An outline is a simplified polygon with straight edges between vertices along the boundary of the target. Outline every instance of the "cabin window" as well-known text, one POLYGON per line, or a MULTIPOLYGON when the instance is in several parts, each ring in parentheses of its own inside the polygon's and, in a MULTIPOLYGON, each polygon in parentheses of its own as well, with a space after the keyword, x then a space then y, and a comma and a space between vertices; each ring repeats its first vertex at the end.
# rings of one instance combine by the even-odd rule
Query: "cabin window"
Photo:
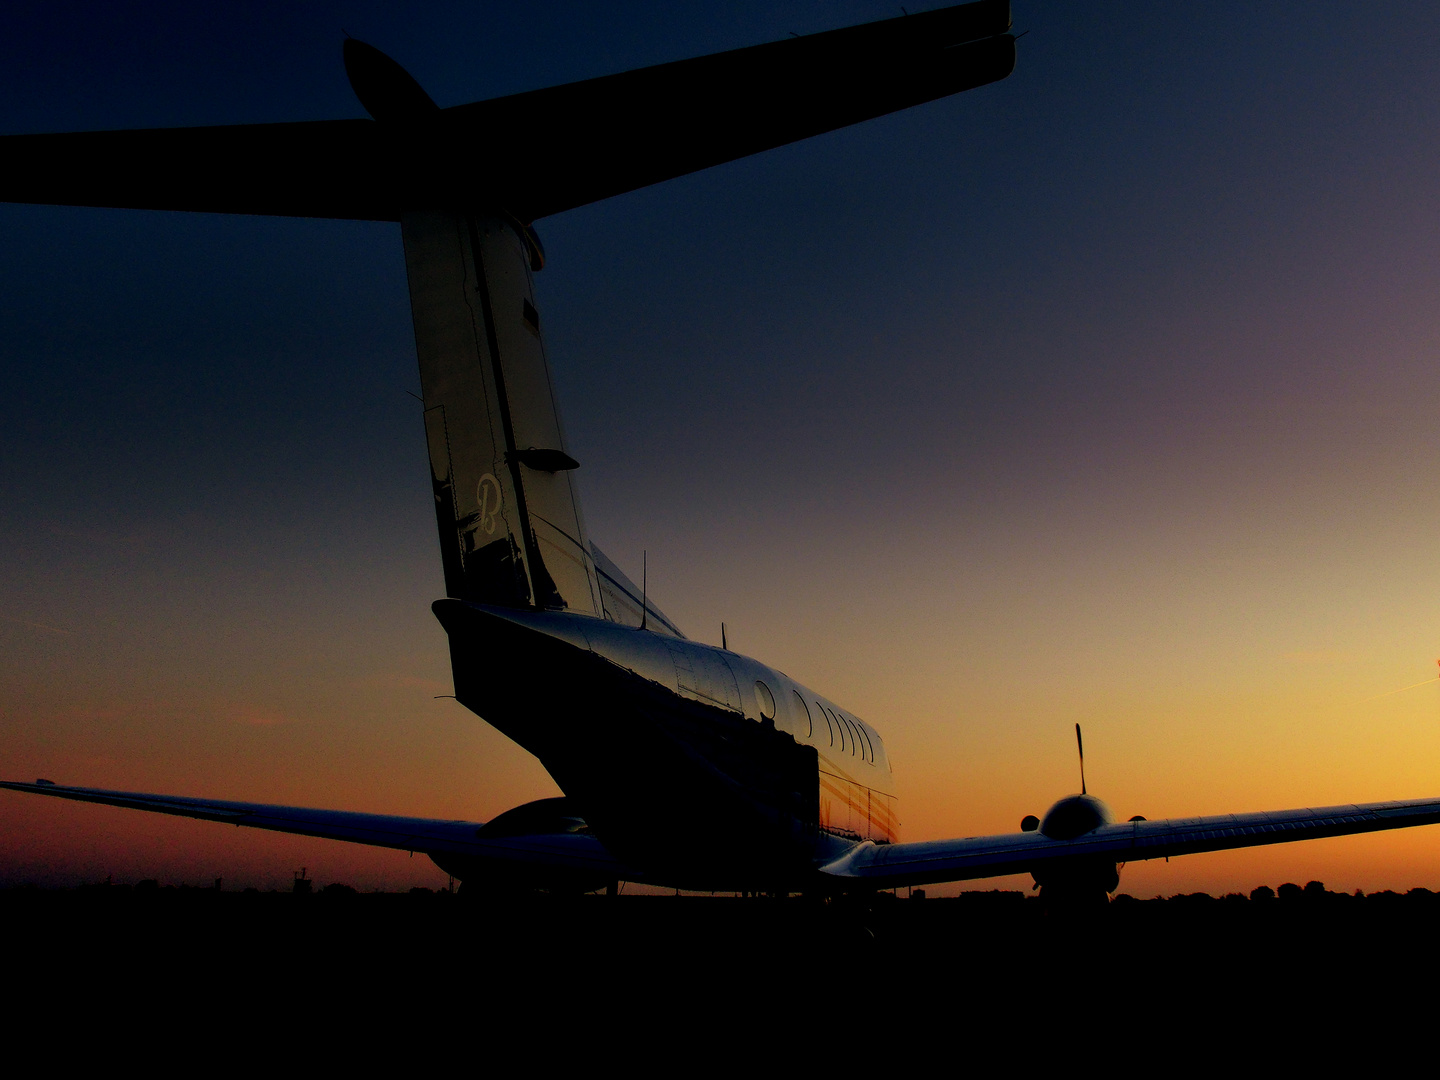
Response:
POLYGON ((762 681, 756 680, 755 689, 760 715, 763 720, 774 721, 776 714, 776 706, 774 698, 768 686, 762 681))
POLYGON ((801 711, 807 722, 807 730, 806 737, 811 738, 814 734, 813 718, 803 698, 798 691, 792 691, 801 711))
POLYGON ((851 718, 842 713, 840 714, 851 737, 851 754, 860 756, 864 760, 868 760, 867 753, 868 742, 863 741, 862 725, 857 719, 851 718))
POLYGON ((864 761, 866 758, 866 747, 862 740, 859 722, 852 718, 846 717, 855 740, 856 750, 864 761))

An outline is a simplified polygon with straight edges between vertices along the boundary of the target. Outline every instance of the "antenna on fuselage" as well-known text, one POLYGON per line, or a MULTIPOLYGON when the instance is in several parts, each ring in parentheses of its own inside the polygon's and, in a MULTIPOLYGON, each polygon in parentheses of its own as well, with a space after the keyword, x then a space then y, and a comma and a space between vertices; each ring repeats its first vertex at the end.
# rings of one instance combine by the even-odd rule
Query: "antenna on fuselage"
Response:
POLYGON ((1075 728, 1080 765, 1080 771, 1082 782, 1082 795, 1088 794, 1086 787, 1084 771, 1084 766, 1083 743, 1080 724, 1077 721, 1075 728))
POLYGON ((642 550, 642 623, 640 628, 643 630, 647 628, 648 604, 648 550, 642 550))
POLYGON ((722 620, 722 650, 728 650, 728 648, 725 623, 722 620))

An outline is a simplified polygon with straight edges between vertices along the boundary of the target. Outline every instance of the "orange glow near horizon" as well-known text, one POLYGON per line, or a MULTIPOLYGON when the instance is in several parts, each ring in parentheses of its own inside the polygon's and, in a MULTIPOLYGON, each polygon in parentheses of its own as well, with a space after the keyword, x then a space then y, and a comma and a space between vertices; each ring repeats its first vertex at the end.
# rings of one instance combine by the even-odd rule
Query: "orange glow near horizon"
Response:
MULTIPOLYGON (((655 525, 666 559, 651 558, 652 595, 699 640, 726 620, 732 648, 777 667, 850 709, 880 731, 896 773, 902 841, 1007 832, 1079 786, 1072 725, 1084 726, 1089 785, 1118 815, 1158 818, 1431 796, 1440 791, 1440 684, 1432 676, 1440 576, 1429 541, 1440 532, 1440 496, 1413 488, 1405 442, 1358 484, 1338 461, 1329 473, 1260 464, 1239 476, 1224 502, 1248 511, 1220 513, 1208 480, 1228 474, 1228 452, 1185 458, 1188 486, 1156 498, 1176 467, 1160 455, 1117 479, 1100 472, 1066 495, 1045 492, 1017 505, 973 509, 963 476, 946 504, 915 503, 878 535, 847 506, 774 503, 765 525, 726 533, 681 504, 655 525), (1262 512, 1249 489, 1286 490, 1291 505, 1262 512)), ((366 551, 336 550, 321 563, 283 532, 257 553, 235 538, 229 556, 209 564, 191 548, 186 523, 157 524, 101 574, 87 551, 37 538, 9 546, 18 578, 90 581, 87 589, 54 591, 0 624, 6 689, 0 750, 7 777, 121 789, 477 820, 558 790, 537 762, 452 700, 445 637, 427 609, 441 587, 421 503, 380 562, 366 551)), ((9 881, 80 882, 110 875, 274 885, 300 866, 394 888, 440 880, 428 861, 276 837, 4 792, 9 881)), ((1426 829, 1209 855, 1127 868, 1121 888, 1142 893, 1243 890, 1303 877, 1348 890, 1440 886, 1440 833, 1426 829)), ((631 562, 624 521, 592 511, 592 531, 623 564, 631 562)))

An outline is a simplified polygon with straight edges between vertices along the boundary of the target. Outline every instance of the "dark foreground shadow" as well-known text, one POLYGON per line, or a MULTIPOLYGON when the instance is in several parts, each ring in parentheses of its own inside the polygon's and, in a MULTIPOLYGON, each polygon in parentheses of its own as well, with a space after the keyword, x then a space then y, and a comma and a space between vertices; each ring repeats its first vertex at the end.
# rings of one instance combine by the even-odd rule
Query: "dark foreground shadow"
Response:
POLYGON ((970 893, 954 899, 851 898, 844 900, 631 896, 473 898, 449 893, 363 894, 336 888, 305 895, 182 889, 95 889, 0 891, 9 982, 25 991, 11 1018, 17 1032, 60 1023, 68 1030, 106 1031, 135 1050, 188 1031, 216 1050, 277 1036, 340 1050, 416 1039, 445 1054, 546 1057, 595 1054, 685 1061, 710 1055, 808 1055, 817 1041, 840 1039, 861 1055, 903 1032, 979 1045, 1004 1043, 1032 1057, 1087 1033, 1120 1029, 1126 1046, 1175 1045, 1176 1024, 1226 1032, 1323 1032, 1327 1026, 1394 1023, 1410 1005, 1432 1002, 1440 896, 1423 891, 1356 897, 1296 889, 1276 897, 1117 899, 1097 913, 1055 914, 1020 893, 970 893))

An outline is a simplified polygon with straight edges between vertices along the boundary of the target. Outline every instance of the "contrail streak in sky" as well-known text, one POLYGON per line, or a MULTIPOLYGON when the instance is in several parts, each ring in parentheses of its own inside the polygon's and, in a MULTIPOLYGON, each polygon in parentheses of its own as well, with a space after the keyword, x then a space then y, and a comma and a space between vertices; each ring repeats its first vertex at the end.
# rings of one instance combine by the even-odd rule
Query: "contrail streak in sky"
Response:
POLYGON ((1386 692, 1364 700, 1362 703, 1378 700, 1383 697, 1390 696, 1421 686, 1427 685, 1434 682, 1440 681, 1440 675, 1409 686, 1386 692))

